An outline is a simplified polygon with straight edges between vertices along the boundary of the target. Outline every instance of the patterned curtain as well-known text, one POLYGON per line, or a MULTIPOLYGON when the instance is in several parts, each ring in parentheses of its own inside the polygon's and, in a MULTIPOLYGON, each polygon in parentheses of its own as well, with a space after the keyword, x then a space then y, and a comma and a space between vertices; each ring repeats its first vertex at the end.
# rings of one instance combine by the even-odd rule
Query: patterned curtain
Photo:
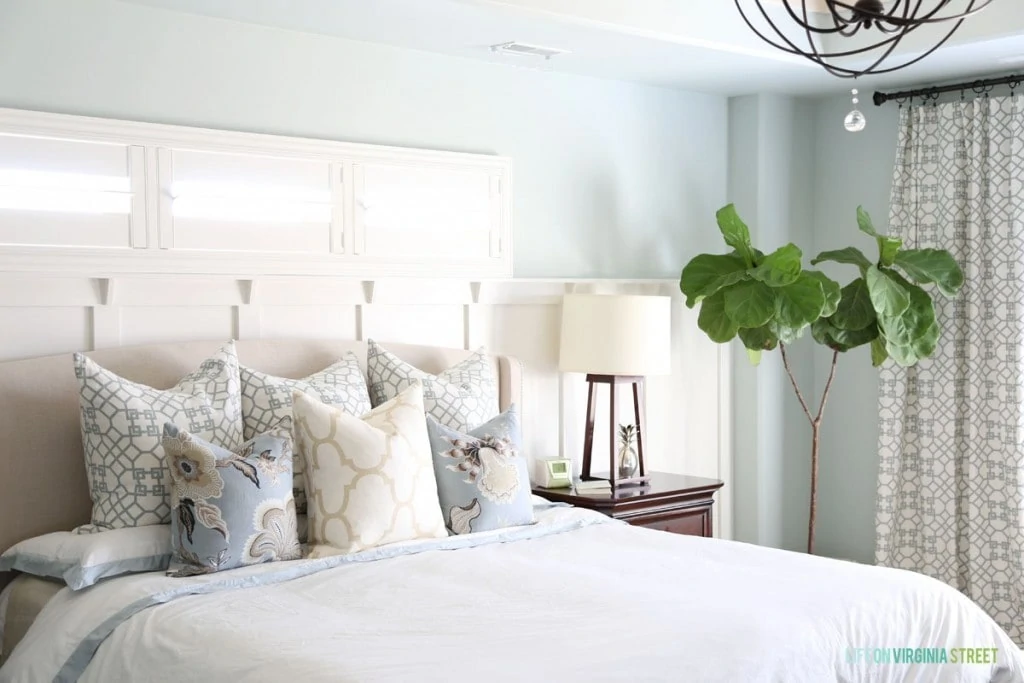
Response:
POLYGON ((964 268, 967 283, 954 302, 936 294, 936 308, 943 333, 935 357, 907 371, 887 363, 880 376, 880 455, 876 558, 878 564, 921 572, 954 586, 981 605, 1020 646, 1024 639, 1024 378, 1024 97, 1003 97, 903 109, 891 204, 890 233, 901 235, 907 246, 948 248, 964 268))

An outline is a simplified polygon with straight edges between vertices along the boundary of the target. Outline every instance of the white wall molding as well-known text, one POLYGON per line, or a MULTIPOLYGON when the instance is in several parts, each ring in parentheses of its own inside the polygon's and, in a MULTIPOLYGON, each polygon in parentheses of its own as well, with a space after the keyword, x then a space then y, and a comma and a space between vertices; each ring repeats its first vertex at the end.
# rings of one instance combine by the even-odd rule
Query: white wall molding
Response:
POLYGON ((316 274, 343 277, 432 277, 439 271, 453 278, 512 275, 512 161, 504 157, 192 128, 5 109, 0 109, 0 171, 17 192, 0 207, 0 271, 58 270, 67 273, 217 273, 219 268, 254 275, 316 274))
MULTIPOLYGON (((96 142, 170 148, 199 149, 212 152, 263 155, 331 161, 341 157, 357 157, 368 160, 405 163, 437 162, 439 153, 432 150, 375 145, 179 126, 0 108, 0 128, 7 133, 39 137, 89 140, 96 142)), ((492 168, 496 160, 511 163, 499 157, 456 152, 443 152, 447 168, 458 169, 467 167, 492 168)))

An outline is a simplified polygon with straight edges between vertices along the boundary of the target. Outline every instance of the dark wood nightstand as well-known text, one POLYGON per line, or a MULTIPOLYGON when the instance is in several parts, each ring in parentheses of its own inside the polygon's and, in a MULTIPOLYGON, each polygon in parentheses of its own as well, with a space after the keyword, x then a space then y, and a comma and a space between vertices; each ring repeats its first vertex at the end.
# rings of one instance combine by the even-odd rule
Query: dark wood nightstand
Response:
POLYGON ((612 492, 604 491, 577 492, 572 488, 552 489, 533 487, 533 493, 555 502, 564 502, 580 507, 594 510, 634 525, 682 534, 706 537, 712 537, 712 510, 715 492, 723 486, 724 482, 714 479, 654 472, 649 474, 652 480, 646 485, 620 488, 612 492))

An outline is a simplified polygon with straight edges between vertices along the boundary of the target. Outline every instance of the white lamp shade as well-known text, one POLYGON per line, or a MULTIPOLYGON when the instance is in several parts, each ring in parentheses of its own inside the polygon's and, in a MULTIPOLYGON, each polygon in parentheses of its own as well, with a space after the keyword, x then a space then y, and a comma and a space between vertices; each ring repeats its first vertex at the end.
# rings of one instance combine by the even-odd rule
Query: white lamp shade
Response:
POLYGON ((635 376, 665 375, 671 373, 671 298, 663 296, 567 294, 563 300, 559 367, 561 371, 608 375, 635 376))

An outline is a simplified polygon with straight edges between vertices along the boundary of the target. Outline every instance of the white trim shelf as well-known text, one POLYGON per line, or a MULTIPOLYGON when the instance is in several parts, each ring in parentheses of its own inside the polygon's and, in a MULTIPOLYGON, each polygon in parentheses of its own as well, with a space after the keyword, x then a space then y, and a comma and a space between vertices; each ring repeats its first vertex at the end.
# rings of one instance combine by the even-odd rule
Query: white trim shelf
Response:
POLYGON ((20 199, 15 212, 0 207, 0 271, 98 273, 233 273, 259 275, 311 274, 350 277, 377 276, 512 277, 512 161, 505 157, 194 128, 7 109, 0 109, 0 147, 11 146, 3 170, 9 175, 79 176, 97 181, 110 176, 132 190, 124 195, 123 211, 88 218, 73 199, 60 222, 46 217, 53 206, 31 205, 31 196, 20 199), (366 197, 373 196, 377 222, 365 217, 366 197))

